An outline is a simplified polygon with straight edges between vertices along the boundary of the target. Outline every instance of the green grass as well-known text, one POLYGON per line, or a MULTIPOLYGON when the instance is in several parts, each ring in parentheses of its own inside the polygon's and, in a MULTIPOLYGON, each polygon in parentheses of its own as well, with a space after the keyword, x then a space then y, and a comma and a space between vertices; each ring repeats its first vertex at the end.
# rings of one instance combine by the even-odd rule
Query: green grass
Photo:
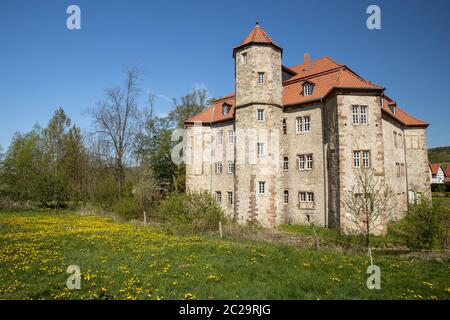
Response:
POLYGON ((381 268, 381 290, 368 290, 366 286, 368 260, 367 256, 347 254, 330 251, 317 251, 289 246, 255 242, 237 242, 208 237, 169 235, 154 227, 145 227, 116 222, 106 217, 80 216, 66 212, 44 211, 28 212, 0 212, 0 298, 5 299, 238 299, 450 299, 450 261, 424 261, 394 256, 374 256, 374 263, 381 268), (68 276, 65 271, 69 265, 80 265, 82 275, 81 290, 67 290, 65 284, 68 276))
MULTIPOLYGON (((339 234, 336 229, 326 228, 317 226, 299 225, 295 224, 291 225, 284 224, 279 226, 279 229, 286 232, 303 234, 310 236, 314 236, 314 231, 321 240, 330 243, 346 243, 350 246, 365 246, 365 238, 361 235, 347 235, 339 234)), ((405 240, 401 235, 401 222, 388 226, 388 232, 386 236, 378 236, 370 235, 370 243, 371 247, 378 248, 401 247, 405 246, 405 240)))

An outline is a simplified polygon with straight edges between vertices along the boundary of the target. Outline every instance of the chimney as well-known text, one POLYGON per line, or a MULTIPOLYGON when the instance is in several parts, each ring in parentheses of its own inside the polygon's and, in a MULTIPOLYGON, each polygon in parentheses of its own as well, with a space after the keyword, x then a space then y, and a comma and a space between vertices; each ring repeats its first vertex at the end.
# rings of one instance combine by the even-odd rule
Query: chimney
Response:
POLYGON ((310 55, 309 53, 305 53, 304 56, 304 63, 305 65, 309 64, 310 60, 310 55))

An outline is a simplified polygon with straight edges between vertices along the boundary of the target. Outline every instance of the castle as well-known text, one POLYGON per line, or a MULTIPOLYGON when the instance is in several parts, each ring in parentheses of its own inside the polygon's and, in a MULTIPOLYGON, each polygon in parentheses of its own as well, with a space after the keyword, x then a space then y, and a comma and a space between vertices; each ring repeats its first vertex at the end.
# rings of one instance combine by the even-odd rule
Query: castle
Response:
MULTIPOLYGON (((186 121, 186 187, 188 191, 209 190, 229 216, 242 223, 255 219, 265 227, 274 227, 282 223, 312 224, 345 229, 349 223, 342 196, 355 185, 355 168, 372 168, 376 176, 388 186, 393 194, 393 206, 388 219, 399 219, 409 203, 415 202, 421 196, 430 197, 430 181, 426 141, 426 129, 428 124, 411 116, 384 94, 385 88, 364 79, 347 66, 339 64, 329 57, 312 60, 305 54, 303 63, 290 67, 282 65, 283 49, 272 40, 258 23, 241 43, 232 50, 235 63, 235 93, 215 100, 211 106, 186 121)), ((386 233, 387 217, 377 233, 386 233)))

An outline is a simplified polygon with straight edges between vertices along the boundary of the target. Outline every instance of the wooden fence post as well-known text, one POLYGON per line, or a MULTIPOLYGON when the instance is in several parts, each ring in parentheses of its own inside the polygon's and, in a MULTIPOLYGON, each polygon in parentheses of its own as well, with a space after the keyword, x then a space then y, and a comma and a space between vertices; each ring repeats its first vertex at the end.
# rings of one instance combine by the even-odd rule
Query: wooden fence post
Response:
POLYGON ((148 225, 147 224, 147 222, 146 211, 143 212, 144 218, 144 226, 148 225))
POLYGON ((220 238, 224 237, 223 236, 222 223, 222 222, 223 221, 219 221, 219 230, 220 238))

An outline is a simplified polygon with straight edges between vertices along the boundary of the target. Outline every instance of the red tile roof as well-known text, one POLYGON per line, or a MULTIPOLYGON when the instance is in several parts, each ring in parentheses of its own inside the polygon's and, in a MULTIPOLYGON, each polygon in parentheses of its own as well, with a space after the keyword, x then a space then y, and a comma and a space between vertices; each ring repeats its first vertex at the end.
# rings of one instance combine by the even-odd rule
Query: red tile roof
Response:
POLYGON ((431 170, 432 174, 437 174, 438 171, 441 166, 440 164, 431 164, 429 165, 431 170))
POLYGON ((450 179, 450 164, 448 164, 446 169, 445 172, 445 176, 450 179))
POLYGON ((403 124, 407 126, 428 126, 429 124, 421 120, 415 118, 410 115, 405 111, 397 106, 396 102, 385 95, 384 98, 383 111, 384 111, 390 115, 395 118, 403 124), (394 106, 395 108, 395 115, 391 110, 390 106, 394 106))
POLYGON ((239 45, 233 49, 233 53, 238 49, 245 46, 253 43, 266 44, 272 45, 282 51, 282 48, 275 43, 259 24, 257 21, 255 26, 239 45))
MULTIPOLYGON (((346 66, 337 63, 329 57, 324 57, 308 62, 310 63, 296 65, 288 68, 283 66, 283 70, 295 74, 291 77, 283 82, 283 92, 282 101, 283 107, 293 106, 320 100, 325 98, 335 89, 339 89, 374 90, 382 92, 384 87, 372 83, 362 78, 346 66), (302 95, 302 85, 307 81, 314 84, 312 94, 308 96, 302 95)), ((235 95, 233 93, 225 97, 213 101, 213 105, 201 113, 187 120, 186 123, 192 123, 196 121, 200 121, 210 123, 231 120, 234 118, 235 95), (222 115, 222 106, 224 102, 229 103, 232 107, 230 113, 222 115)), ((397 107, 394 115, 388 105, 396 102, 385 96, 384 111, 403 124, 407 126, 427 126, 428 124, 411 116, 403 110, 397 107)), ((250 41, 255 38, 263 40, 269 41, 270 37, 265 38, 263 28, 256 26, 243 42, 250 41), (252 32, 256 29, 261 29, 263 33, 259 31, 252 32)))

